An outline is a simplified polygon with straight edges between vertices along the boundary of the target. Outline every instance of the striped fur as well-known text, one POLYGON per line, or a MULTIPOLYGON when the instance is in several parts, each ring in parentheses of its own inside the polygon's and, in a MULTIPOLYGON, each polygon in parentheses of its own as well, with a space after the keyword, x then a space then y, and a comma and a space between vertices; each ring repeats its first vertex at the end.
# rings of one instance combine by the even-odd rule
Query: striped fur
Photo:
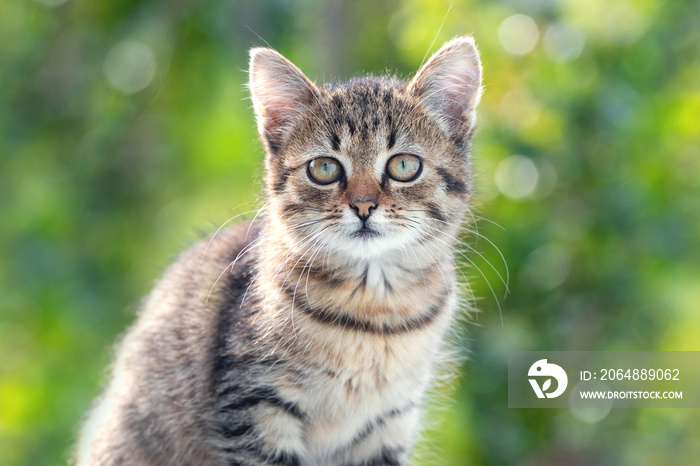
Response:
POLYGON ((148 298, 138 319, 120 343, 110 383, 86 420, 76 454, 79 465, 365 465, 407 465, 419 428, 420 412, 458 302, 452 246, 467 209, 471 191, 470 143, 480 91, 481 69, 472 38, 462 37, 445 44, 408 84, 391 78, 362 78, 323 88, 317 87, 281 55, 269 49, 251 50, 250 85, 262 140, 266 148, 266 203, 260 220, 225 230, 185 252, 167 272, 148 298), (387 161, 396 154, 413 154, 423 161, 422 171, 416 181, 398 182, 386 175, 387 161), (314 184, 306 171, 309 160, 329 156, 341 163, 345 174, 329 185, 314 184), (364 222, 351 206, 358 200, 376 205, 364 222), (358 233, 364 227, 372 234, 358 233))

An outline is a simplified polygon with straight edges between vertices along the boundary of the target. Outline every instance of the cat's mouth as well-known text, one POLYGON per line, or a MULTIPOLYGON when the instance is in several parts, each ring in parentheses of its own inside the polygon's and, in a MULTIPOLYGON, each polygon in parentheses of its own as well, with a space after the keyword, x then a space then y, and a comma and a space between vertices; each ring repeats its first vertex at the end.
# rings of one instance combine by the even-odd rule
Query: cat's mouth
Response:
POLYGON ((367 239, 381 235, 377 231, 367 227, 362 227, 355 232, 353 236, 364 239, 367 239))

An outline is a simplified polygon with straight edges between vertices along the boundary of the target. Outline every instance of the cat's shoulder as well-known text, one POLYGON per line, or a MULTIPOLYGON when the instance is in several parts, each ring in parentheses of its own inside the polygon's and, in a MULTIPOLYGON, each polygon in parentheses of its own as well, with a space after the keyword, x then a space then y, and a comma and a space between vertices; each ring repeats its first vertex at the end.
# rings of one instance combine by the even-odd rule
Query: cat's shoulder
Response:
POLYGON ((180 254, 176 261, 166 269, 158 283, 146 301, 146 308, 167 306, 188 309, 203 309, 216 307, 218 301, 228 292, 246 285, 255 267, 254 244, 259 235, 260 224, 244 222, 231 227, 220 229, 195 243, 189 248, 180 254))
POLYGON ((257 223, 246 221, 227 228, 222 228, 197 241, 190 247, 182 252, 166 273, 166 275, 172 271, 179 273, 186 273, 189 277, 204 275, 209 275, 213 270, 220 274, 226 266, 243 257, 250 248, 251 244, 258 238, 261 226, 257 223))

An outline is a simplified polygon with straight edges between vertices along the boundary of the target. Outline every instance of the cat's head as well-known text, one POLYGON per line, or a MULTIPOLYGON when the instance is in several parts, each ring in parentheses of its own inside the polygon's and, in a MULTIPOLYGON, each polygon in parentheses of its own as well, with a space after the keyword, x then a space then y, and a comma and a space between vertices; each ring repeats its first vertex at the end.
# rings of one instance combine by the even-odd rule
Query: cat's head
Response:
POLYGON ((352 259, 380 257, 428 244, 451 243, 465 214, 472 189, 470 157, 470 142, 475 122, 475 110, 481 94, 481 67, 478 52, 471 37, 460 37, 444 45, 408 83, 390 78, 365 77, 323 88, 318 87, 287 59, 271 49, 257 48, 251 50, 250 87, 260 134, 266 149, 266 185, 271 221, 278 222, 299 247, 315 248, 352 259))

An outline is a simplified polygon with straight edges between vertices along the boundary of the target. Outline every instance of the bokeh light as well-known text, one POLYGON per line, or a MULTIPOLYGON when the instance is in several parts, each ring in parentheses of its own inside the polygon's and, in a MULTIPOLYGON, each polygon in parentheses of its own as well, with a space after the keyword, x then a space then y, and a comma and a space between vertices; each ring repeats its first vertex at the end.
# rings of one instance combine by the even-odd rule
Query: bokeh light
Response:
POLYGON ((562 284, 567 278, 570 272, 571 264, 570 252, 565 248, 552 244, 548 244, 537 249, 530 254, 525 260, 523 266, 523 273, 529 282, 537 288, 543 290, 551 290, 562 284))
POLYGON ((585 406, 586 402, 579 399, 574 399, 573 393, 577 393, 583 389, 591 391, 605 391, 609 390, 609 386, 603 382, 589 382, 585 386, 581 381, 573 387, 570 393, 569 403, 571 412, 576 419, 585 423, 592 424, 600 422, 606 418, 610 413, 613 406, 614 400, 610 399, 598 400, 599 406, 593 407, 585 406))
POLYGON ((147 45, 139 41, 129 40, 118 43, 110 50, 104 61, 103 70, 106 78, 110 85, 117 90, 126 94, 131 94, 142 90, 150 84, 155 74, 156 68, 156 60, 152 49, 147 45))
POLYGON ((530 159, 521 155, 513 155, 502 161, 498 166, 495 173, 495 178, 496 184, 501 193, 512 199, 519 199, 533 194, 538 184, 539 174, 537 167, 530 159))
POLYGON ((537 44, 539 39, 539 29, 536 23, 530 16, 523 14, 515 14, 505 19, 500 25, 498 31, 498 35, 501 43, 504 49, 509 52, 516 55, 523 55, 533 50, 537 44))
POLYGON ((548 26, 545 32, 543 40, 543 44, 546 55, 553 61, 559 63, 566 63, 574 60, 580 55, 584 48, 585 42, 585 37, 582 31, 572 24, 565 22, 558 22, 548 26))

